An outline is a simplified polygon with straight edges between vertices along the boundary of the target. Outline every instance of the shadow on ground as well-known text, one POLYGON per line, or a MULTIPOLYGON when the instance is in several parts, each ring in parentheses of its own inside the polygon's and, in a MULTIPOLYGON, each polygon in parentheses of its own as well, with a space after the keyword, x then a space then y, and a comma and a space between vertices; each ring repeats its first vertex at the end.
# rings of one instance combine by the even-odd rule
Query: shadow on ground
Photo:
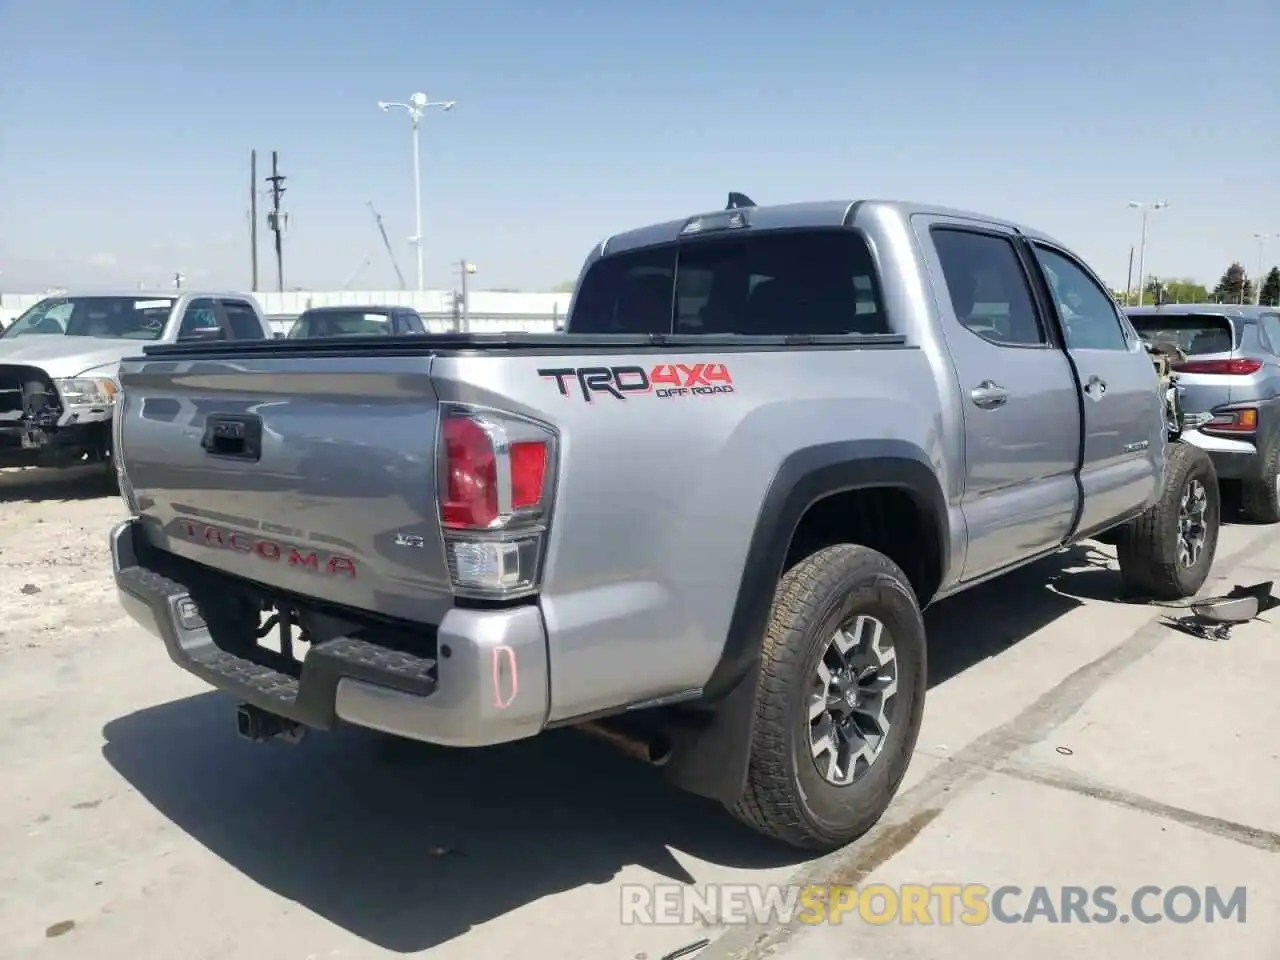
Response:
MULTIPOLYGON (((104 758, 172 822, 248 877, 383 948, 401 952, 421 951, 546 896, 587 884, 609 883, 624 866, 637 865, 676 881, 693 881, 668 848, 732 868, 766 868, 799 863, 805 855, 765 840, 736 823, 719 806, 672 789, 657 772, 572 731, 558 731, 532 740, 483 750, 449 751, 353 730, 309 737, 301 746, 254 746, 236 737, 231 700, 211 692, 140 711, 106 725, 104 758)), ((1096 548, 1082 546, 941 603, 929 611, 931 683, 940 683, 1012 646, 1083 603, 1074 596, 1120 591, 1120 579, 1096 548)))
POLYGON ((19 502, 43 502, 90 500, 117 495, 106 467, 99 465, 89 465, 57 469, 25 468, 0 470, 0 503, 19 502))
POLYGON ((385 949, 408 953, 424 950, 543 897, 588 884, 609 883, 623 866, 638 865, 677 882, 693 880, 667 848, 676 848, 703 859, 744 869, 798 864, 804 855, 758 836, 730 818, 719 806, 676 792, 649 768, 573 731, 558 731, 521 743, 477 750, 445 750, 350 729, 306 738, 300 746, 255 746, 235 736, 232 700, 211 692, 147 709, 111 722, 105 729, 104 758, 164 815, 229 864, 264 886, 385 949))
POLYGON ((1122 582, 1105 549, 1084 543, 935 604, 926 613, 930 687, 946 682, 982 660, 995 656, 1091 600, 1128 602, 1122 582))

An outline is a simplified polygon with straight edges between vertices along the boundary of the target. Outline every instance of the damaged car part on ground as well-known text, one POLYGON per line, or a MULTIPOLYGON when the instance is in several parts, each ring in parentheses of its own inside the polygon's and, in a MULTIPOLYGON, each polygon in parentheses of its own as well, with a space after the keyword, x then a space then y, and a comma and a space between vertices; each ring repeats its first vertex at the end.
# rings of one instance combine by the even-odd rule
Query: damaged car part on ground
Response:
POLYGON ((1052 237, 992 217, 903 203, 838 201, 761 207, 736 197, 728 208, 622 233, 596 246, 583 265, 563 333, 336 338, 150 347, 122 364, 117 433, 120 487, 133 516, 111 534, 120 602, 162 641, 176 664, 248 705, 238 720, 252 736, 348 723, 453 748, 503 743, 559 727, 581 727, 662 770, 677 786, 716 800, 750 827, 801 848, 832 849, 860 836, 880 818, 905 775, 921 725, 927 679, 923 607, 1089 538, 1110 538, 1130 589, 1164 600, 1192 596, 1206 580, 1217 548, 1220 507, 1216 474, 1205 452, 1179 441, 1170 380, 1090 268, 1052 237), (271 615, 290 629, 275 651, 259 641, 271 615))

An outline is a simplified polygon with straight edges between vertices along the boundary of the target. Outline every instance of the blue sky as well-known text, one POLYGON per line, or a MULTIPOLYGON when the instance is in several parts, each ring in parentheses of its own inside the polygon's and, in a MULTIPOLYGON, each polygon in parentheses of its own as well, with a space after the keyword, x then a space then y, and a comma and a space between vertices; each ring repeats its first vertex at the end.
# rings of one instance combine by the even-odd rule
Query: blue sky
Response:
MULTIPOLYGON (((465 256, 478 265, 477 286, 545 289, 573 277, 590 246, 612 231, 720 206, 729 190, 743 190, 760 203, 823 198, 891 197, 944 203, 1019 219, 1074 245, 1112 284, 1121 286, 1140 222, 1128 199, 1171 201, 1153 222, 1147 254, 1148 272, 1213 281, 1234 258, 1255 270, 1258 230, 1280 235, 1280 4, 1272 0, 1113 0, 1039 5, 998 0, 817 3, 809 0, 622 4, 503 0, 433 3, 398 0, 176 0, 0 0, 0 289, 15 291, 61 285, 160 283, 181 269, 191 285, 248 286, 248 151, 258 149, 260 176, 277 149, 287 181, 286 287, 339 288, 370 258, 354 286, 388 289, 395 281, 366 201, 381 211, 405 276, 413 284, 412 173, 408 117, 378 112, 376 100, 405 100, 415 90, 459 102, 455 112, 428 114, 423 137, 424 243, 428 287, 452 286, 451 263, 465 256)), ((260 234, 262 278, 275 289, 266 230, 260 234)), ((1270 243, 1266 264, 1280 262, 1279 238, 1270 243)))

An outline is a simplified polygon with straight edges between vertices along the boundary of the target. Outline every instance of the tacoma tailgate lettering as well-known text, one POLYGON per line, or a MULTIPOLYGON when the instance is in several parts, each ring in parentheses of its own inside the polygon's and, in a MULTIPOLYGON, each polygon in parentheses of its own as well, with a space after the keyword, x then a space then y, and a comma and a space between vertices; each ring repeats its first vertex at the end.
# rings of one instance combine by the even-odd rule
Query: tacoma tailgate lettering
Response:
POLYGON ((343 575, 353 579, 357 576, 355 560, 342 554, 313 551, 305 552, 294 546, 267 539, 258 538, 223 530, 213 525, 187 520, 179 522, 179 527, 185 539, 198 545, 214 549, 228 549, 241 553, 250 554, 268 562, 278 562, 284 558, 289 566, 303 569, 313 573, 331 576, 343 575))

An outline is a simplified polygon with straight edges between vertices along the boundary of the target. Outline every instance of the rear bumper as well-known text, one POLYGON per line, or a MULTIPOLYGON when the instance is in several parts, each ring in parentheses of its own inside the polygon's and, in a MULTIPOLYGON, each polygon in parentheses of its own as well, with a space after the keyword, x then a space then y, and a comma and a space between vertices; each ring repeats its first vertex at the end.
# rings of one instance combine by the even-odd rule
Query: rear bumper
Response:
POLYGON ((162 640, 171 659, 184 669, 237 699, 315 729, 330 729, 340 721, 434 744, 461 747, 497 744, 536 735, 544 728, 548 714, 549 676, 545 628, 539 609, 533 605, 501 610, 451 609, 438 629, 435 658, 420 657, 353 637, 338 637, 311 647, 297 677, 219 648, 198 614, 187 587, 140 562, 135 520, 118 524, 109 537, 119 603, 134 620, 162 640))
POLYGON ((1195 429, 1187 429, 1180 436, 1181 441, 1194 445, 1208 453, 1220 479, 1236 480, 1255 479, 1260 475, 1263 465, 1256 446, 1253 442, 1241 439, 1212 436, 1195 429))

